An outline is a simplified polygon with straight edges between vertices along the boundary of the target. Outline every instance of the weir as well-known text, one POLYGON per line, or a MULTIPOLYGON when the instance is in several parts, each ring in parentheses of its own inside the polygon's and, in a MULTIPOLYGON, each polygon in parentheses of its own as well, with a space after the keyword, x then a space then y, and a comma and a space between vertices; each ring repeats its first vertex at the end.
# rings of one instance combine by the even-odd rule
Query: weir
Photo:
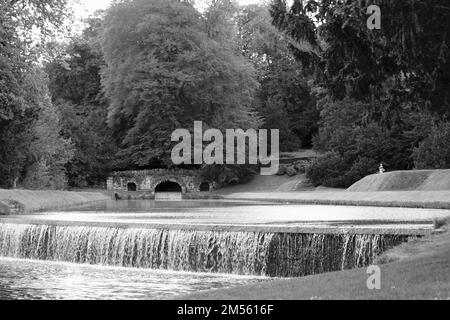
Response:
POLYGON ((384 234, 299 234, 289 233, 206 231, 99 227, 0 223, 0 256, 5 257, 89 264, 191 272, 222 273, 241 275, 281 277, 296 277, 367 266, 371 264, 377 256, 385 251, 406 241, 413 236, 384 234))
POLYGON ((159 193, 155 193, 155 201, 162 201, 166 202, 175 201, 181 201, 183 200, 183 196, 181 192, 180 193, 174 192, 157 192, 159 193))

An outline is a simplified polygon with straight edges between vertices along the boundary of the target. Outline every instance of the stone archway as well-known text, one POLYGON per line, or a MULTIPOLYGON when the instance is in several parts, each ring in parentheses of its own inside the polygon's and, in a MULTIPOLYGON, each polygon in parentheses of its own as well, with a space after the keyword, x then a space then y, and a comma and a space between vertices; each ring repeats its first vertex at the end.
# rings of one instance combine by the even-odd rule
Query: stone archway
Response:
POLYGON ((127 191, 132 192, 136 192, 137 190, 137 184, 133 182, 129 182, 127 185, 127 191))
POLYGON ((171 192, 178 193, 182 193, 182 187, 178 183, 169 181, 167 181, 161 183, 155 187, 155 193, 160 193, 158 192, 165 193, 173 193, 171 192))
POLYGON ((186 193, 187 188, 183 180, 176 177, 166 177, 159 179, 152 184, 151 189, 152 193, 154 194, 158 192, 173 192, 186 193), (169 191, 172 190, 174 191, 169 191))
POLYGON ((208 182, 204 182, 200 184, 199 191, 202 192, 209 192, 211 191, 211 187, 209 183, 208 182))
POLYGON ((182 194, 199 192, 201 182, 208 182, 210 185, 210 190, 213 190, 214 186, 212 182, 202 178, 200 170, 167 169, 155 169, 151 170, 129 171, 115 172, 107 179, 107 190, 122 191, 134 190, 134 186, 127 186, 131 183, 134 183, 138 192, 144 192, 148 194, 154 195, 156 187, 160 184, 166 182, 171 182, 176 183, 181 186, 182 194))

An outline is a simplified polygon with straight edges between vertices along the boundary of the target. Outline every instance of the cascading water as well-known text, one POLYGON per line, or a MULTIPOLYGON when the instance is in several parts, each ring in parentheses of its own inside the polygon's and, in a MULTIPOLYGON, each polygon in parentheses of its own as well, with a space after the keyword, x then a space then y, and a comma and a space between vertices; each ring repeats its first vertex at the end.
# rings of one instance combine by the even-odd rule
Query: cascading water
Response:
POLYGON ((183 271, 239 274, 244 275, 265 275, 267 249, 273 236, 273 234, 253 233, 204 232, 173 230, 133 229, 123 229, 84 227, 70 227, 4 224, 0 226, 0 256, 17 258, 21 258, 116 266, 183 271))
POLYGON ((182 201, 183 197, 181 191, 180 193, 172 192, 157 192, 159 193, 155 193, 155 201, 163 201, 167 202, 174 201, 182 201))
POLYGON ((48 260, 90 264, 155 269, 164 270, 286 277, 294 277, 365 266, 370 264, 382 252, 408 240, 408 236, 378 235, 350 235, 284 234, 249 232, 218 232, 175 230, 135 229, 30 225, 0 224, 0 256, 25 259, 48 260))
POLYGON ((368 235, 334 234, 276 234, 273 238, 269 250, 269 260, 266 272, 272 276, 283 277, 298 277, 321 273, 345 270, 367 266, 373 263, 375 258, 387 250, 408 241, 410 237, 402 235, 368 235))

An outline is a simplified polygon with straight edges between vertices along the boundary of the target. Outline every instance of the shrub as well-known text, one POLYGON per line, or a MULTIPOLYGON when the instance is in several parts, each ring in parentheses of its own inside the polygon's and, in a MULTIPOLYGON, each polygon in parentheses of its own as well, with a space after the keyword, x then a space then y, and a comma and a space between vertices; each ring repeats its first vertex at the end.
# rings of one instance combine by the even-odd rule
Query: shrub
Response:
POLYGON ((347 179, 347 187, 351 186, 351 185, 369 175, 376 173, 379 167, 379 163, 375 160, 367 157, 363 157, 358 159, 353 165, 351 169, 346 173, 347 179))
POLYGON ((306 169, 310 166, 311 162, 309 161, 304 160, 300 160, 294 163, 294 167, 298 172, 298 173, 302 174, 306 173, 306 169))
POLYGON ((341 183, 340 180, 351 167, 351 164, 348 164, 343 157, 339 154, 335 152, 329 152, 313 161, 307 169, 306 172, 306 176, 311 182, 315 187, 322 185, 329 187, 340 187, 341 183))
POLYGON ((45 160, 42 160, 29 167, 27 171, 25 180, 23 182, 23 187, 33 190, 45 189, 52 190, 64 190, 67 186, 67 178, 65 173, 64 168, 59 168, 56 166, 51 167, 45 160))
POLYGON ((3 215, 8 215, 10 214, 10 210, 9 206, 4 203, 0 201, 0 216, 3 215))
POLYGON ((378 166, 378 164, 376 160, 368 158, 360 158, 354 162, 348 159, 335 152, 331 152, 324 155, 313 162, 307 169, 307 177, 315 187, 322 185, 326 187, 339 188, 347 188, 356 182, 368 175, 375 173, 378 166))
POLYGON ((286 166, 282 165, 280 165, 279 170, 277 174, 278 176, 282 176, 286 174, 287 173, 287 169, 286 166))
POLYGON ((204 180, 209 181, 215 181, 218 188, 239 184, 243 184, 247 183, 252 180, 258 168, 254 166, 246 165, 241 166, 239 165, 204 165, 201 170, 201 176, 204 180))
POLYGON ((446 226, 448 225, 448 219, 446 218, 436 218, 433 222, 435 230, 436 229, 441 229, 446 226))
POLYGON ((413 168, 414 164, 412 155, 415 145, 426 138, 429 134, 431 125, 436 119, 428 113, 410 109, 407 105, 397 117, 380 116, 379 112, 384 113, 390 107, 382 102, 362 102, 347 98, 341 101, 329 101, 324 104, 321 111, 322 119, 320 131, 314 140, 314 149, 321 151, 333 151, 345 156, 345 159, 353 163, 357 162, 359 158, 367 158, 376 160, 378 164, 382 162, 390 170, 408 170, 413 168))
POLYGON ((427 138, 414 150, 413 155, 414 162, 417 169, 446 169, 450 168, 450 122, 447 122, 434 126, 427 138))
POLYGON ((286 174, 290 177, 296 176, 297 174, 297 170, 292 166, 288 167, 286 169, 286 174))

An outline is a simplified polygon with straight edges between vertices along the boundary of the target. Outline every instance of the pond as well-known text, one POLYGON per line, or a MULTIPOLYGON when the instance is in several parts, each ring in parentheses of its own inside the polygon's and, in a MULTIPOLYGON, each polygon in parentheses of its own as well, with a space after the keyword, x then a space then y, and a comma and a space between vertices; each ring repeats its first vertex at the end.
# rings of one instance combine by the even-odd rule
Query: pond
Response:
POLYGON ((173 299, 178 296, 205 290, 224 288, 269 280, 262 277, 248 277, 225 275, 218 275, 159 271, 84 265, 43 261, 34 261, 0 258, 0 300, 23 299, 42 300, 128 300, 150 300, 173 299))

